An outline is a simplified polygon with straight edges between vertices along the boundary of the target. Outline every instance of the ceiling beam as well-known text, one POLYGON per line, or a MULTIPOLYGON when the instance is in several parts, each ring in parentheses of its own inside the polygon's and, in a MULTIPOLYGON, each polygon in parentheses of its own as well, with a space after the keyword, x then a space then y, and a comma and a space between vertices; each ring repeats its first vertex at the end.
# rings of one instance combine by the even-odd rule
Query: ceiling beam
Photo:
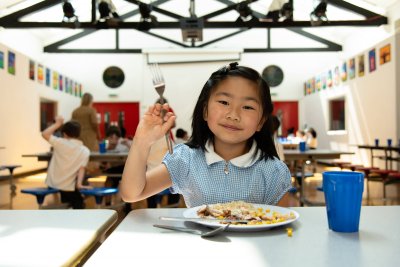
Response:
MULTIPOLYGON (((324 27, 347 26, 355 26, 359 27, 366 26, 378 26, 387 24, 387 18, 383 17, 377 17, 366 20, 352 20, 330 21, 324 21, 318 26, 312 26, 310 21, 273 22, 262 21, 250 22, 244 22, 240 23, 229 21, 220 21, 216 22, 204 21, 204 28, 216 29, 237 28, 245 27, 254 28, 292 28, 299 27, 303 28, 312 27, 324 27)), ((0 26, 7 28, 62 28, 85 29, 94 29, 99 28, 99 24, 95 24, 88 22, 80 22, 79 24, 62 22, 24 22, 16 21, 5 23, 0 20, 0 26)), ((126 22, 122 21, 118 22, 113 21, 112 23, 108 24, 107 28, 112 29, 138 29, 141 23, 142 22, 126 22)), ((154 29, 180 29, 180 22, 158 22, 158 23, 150 28, 154 29)))

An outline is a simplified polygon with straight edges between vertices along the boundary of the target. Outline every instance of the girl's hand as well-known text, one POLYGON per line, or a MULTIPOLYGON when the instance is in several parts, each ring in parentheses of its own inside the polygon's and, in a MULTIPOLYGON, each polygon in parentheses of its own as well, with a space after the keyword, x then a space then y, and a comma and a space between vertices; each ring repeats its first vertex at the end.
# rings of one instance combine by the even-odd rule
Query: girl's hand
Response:
POLYGON ((169 110, 169 106, 167 103, 163 105, 157 104, 149 107, 147 111, 139 123, 138 127, 137 127, 134 139, 138 139, 145 140, 151 144, 152 144, 165 135, 173 126, 175 122, 176 116, 171 112, 166 112, 169 110), (160 115, 165 112, 163 119, 160 115))

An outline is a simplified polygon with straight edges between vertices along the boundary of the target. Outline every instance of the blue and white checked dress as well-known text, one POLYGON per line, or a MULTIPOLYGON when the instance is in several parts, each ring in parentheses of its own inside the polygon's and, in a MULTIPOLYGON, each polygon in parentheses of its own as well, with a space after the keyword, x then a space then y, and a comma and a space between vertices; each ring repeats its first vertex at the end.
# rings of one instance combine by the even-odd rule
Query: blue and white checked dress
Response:
POLYGON ((291 177, 290 172, 285 163, 277 159, 259 160, 259 150, 256 157, 253 157, 257 148, 255 141, 250 151, 246 154, 227 162, 214 152, 213 144, 207 143, 205 154, 201 148, 193 149, 184 144, 179 144, 174 147, 174 153, 165 155, 163 162, 169 171, 172 182, 171 192, 182 194, 188 208, 207 204, 222 203, 237 200, 241 200, 252 203, 275 205, 288 190, 291 186, 291 177))

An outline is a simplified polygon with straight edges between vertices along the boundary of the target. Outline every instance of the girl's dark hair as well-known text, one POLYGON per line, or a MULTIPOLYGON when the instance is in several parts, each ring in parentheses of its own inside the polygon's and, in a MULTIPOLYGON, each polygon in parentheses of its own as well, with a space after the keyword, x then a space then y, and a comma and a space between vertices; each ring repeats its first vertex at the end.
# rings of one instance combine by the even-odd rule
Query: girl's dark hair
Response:
POLYGON ((81 125, 76 121, 68 121, 62 126, 60 131, 61 131, 62 135, 64 133, 69 137, 74 138, 78 138, 80 135, 81 129, 81 125))
POLYGON ((208 101, 212 93, 222 81, 230 77, 240 77, 254 82, 257 86, 261 100, 263 113, 262 116, 265 122, 260 131, 256 132, 248 141, 248 146, 251 147, 254 139, 257 143, 257 148, 261 150, 261 158, 267 159, 275 157, 279 158, 273 141, 272 132, 272 116, 273 106, 270 94, 270 90, 268 85, 262 78, 258 72, 251 68, 242 66, 238 66, 238 62, 234 62, 220 69, 212 74, 203 87, 194 110, 192 120, 192 134, 187 144, 189 147, 196 148, 202 148, 204 151, 207 140, 214 141, 214 135, 209 128, 207 123, 204 119, 204 113, 207 109, 208 105, 208 101))

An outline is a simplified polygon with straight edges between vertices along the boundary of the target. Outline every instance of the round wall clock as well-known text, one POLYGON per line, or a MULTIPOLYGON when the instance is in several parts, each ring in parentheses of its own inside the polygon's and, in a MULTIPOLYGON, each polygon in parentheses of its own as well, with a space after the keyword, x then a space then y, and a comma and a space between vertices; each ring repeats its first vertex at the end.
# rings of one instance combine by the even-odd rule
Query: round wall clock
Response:
POLYGON ((275 65, 270 65, 264 69, 262 73, 262 77, 267 83, 270 87, 275 87, 282 83, 284 76, 283 72, 281 68, 275 65))
POLYGON ((106 69, 103 74, 103 80, 105 84, 109 87, 114 89, 120 87, 124 81, 125 78, 124 73, 120 68, 115 66, 111 66, 106 69))

